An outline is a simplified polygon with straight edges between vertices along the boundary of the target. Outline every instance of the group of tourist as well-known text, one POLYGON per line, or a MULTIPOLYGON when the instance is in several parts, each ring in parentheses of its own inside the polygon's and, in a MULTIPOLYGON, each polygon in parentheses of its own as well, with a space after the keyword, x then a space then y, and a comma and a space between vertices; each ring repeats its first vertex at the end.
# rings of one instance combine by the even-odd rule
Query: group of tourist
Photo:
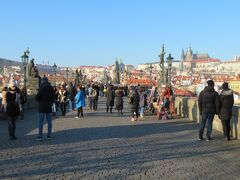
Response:
MULTIPOLYGON (((84 108, 86 105, 85 99, 87 99, 90 112, 91 111, 97 111, 98 107, 98 98, 102 96, 106 96, 106 113, 113 113, 114 105, 119 115, 123 115, 123 107, 124 101, 123 96, 128 96, 128 101, 131 107, 132 121, 136 121, 144 117, 146 110, 151 108, 154 99, 158 99, 158 104, 161 98, 162 107, 159 113, 165 108, 169 108, 170 100, 172 93, 171 87, 166 86, 161 92, 156 90, 150 92, 144 86, 126 87, 115 87, 111 84, 107 85, 96 84, 92 83, 85 86, 79 84, 75 86, 70 82, 69 84, 63 83, 53 87, 48 81, 47 77, 43 77, 35 100, 38 102, 38 126, 39 130, 37 140, 43 140, 43 124, 45 116, 46 116, 48 127, 47 139, 51 139, 52 133, 52 115, 54 116, 60 107, 62 116, 65 116, 67 111, 67 106, 71 110, 76 110, 76 118, 84 118, 84 108)), ((211 134, 214 115, 217 114, 222 121, 224 133, 227 140, 230 140, 230 121, 232 114, 232 109, 234 102, 233 95, 233 91, 229 89, 227 82, 223 83, 220 95, 214 90, 214 82, 211 80, 207 81, 208 84, 200 94, 198 101, 199 108, 202 119, 199 131, 199 140, 203 140, 203 134, 206 123, 208 121, 207 134, 207 141, 212 140, 211 134)), ((9 84, 9 88, 4 87, 2 91, 3 96, 2 101, 1 111, 4 115, 9 117, 8 124, 9 136, 11 140, 16 139, 15 133, 16 129, 16 120, 18 115, 21 115, 21 119, 23 119, 24 111, 24 104, 26 101, 26 89, 24 88, 21 90, 17 87, 15 81, 11 80, 9 84)))
POLYGON ((228 83, 224 82, 222 85, 222 90, 220 94, 220 95, 215 91, 214 86, 214 81, 212 80, 208 80, 207 83, 208 84, 200 94, 198 100, 198 104, 200 113, 202 117, 201 124, 200 122, 199 136, 199 140, 203 140, 203 135, 206 122, 208 122, 207 129, 207 141, 213 140, 212 139, 211 134, 213 121, 215 114, 219 114, 218 115, 222 122, 224 134, 226 140, 230 140, 230 122, 232 115, 232 110, 234 102, 233 91, 228 87, 228 83))

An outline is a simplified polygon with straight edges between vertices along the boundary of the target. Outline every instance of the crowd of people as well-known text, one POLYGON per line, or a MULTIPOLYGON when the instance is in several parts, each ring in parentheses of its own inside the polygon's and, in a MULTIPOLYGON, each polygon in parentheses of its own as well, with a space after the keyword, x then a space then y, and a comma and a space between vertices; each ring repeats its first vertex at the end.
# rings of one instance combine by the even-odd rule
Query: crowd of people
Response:
MULTIPOLYGON (((88 106, 88 110, 94 112, 98 110, 98 103, 99 97, 106 97, 106 113, 113 113, 114 108, 118 112, 119 116, 123 115, 124 100, 129 102, 131 113, 131 121, 143 120, 145 113, 150 112, 159 116, 159 119, 167 119, 169 114, 173 117, 174 113, 174 99, 172 87, 167 85, 158 88, 154 86, 150 89, 146 86, 115 86, 111 84, 104 85, 92 82, 86 85, 79 84, 75 85, 70 82, 68 84, 62 83, 57 86, 52 86, 48 81, 47 77, 43 77, 35 100, 38 102, 38 136, 36 140, 43 141, 43 126, 45 117, 46 117, 48 126, 47 139, 52 139, 52 116, 60 115, 65 116, 68 111, 76 110, 76 119, 84 118, 84 107, 88 106), (125 96, 128 98, 123 98, 125 96)), ((203 140, 203 134, 206 122, 208 122, 207 133, 207 141, 211 140, 212 123, 215 114, 218 114, 220 119, 222 120, 224 134, 227 140, 230 140, 230 121, 232 114, 232 108, 234 103, 232 90, 230 90, 227 83, 223 83, 222 88, 223 89, 220 95, 214 90, 214 82, 209 79, 208 84, 199 96, 198 102, 200 113, 202 116, 202 120, 200 124, 199 135, 199 140, 203 140)), ((4 118, 8 117, 8 126, 9 136, 11 140, 16 139, 15 133, 16 129, 16 121, 19 114, 22 121, 24 117, 24 105, 26 101, 26 88, 19 89, 14 80, 11 80, 9 84, 9 88, 4 87, 2 91, 2 101, 1 110, 4 118)))

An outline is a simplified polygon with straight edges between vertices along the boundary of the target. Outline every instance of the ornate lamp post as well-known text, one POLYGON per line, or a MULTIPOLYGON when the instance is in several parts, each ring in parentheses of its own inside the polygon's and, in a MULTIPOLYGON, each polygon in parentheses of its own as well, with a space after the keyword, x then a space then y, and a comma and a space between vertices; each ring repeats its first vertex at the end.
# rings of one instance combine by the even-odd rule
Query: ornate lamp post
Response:
POLYGON ((171 54, 170 52, 168 58, 167 56, 168 69, 168 73, 167 77, 168 77, 167 81, 170 86, 171 84, 171 77, 172 63, 173 59, 174 59, 171 55, 171 54))
POLYGON ((27 76, 26 72, 27 74, 26 70, 29 59, 29 56, 30 52, 28 47, 26 51, 24 51, 24 52, 22 56, 21 55, 22 61, 22 65, 24 69, 24 88, 26 88, 27 76))
POLYGON ((69 71, 68 66, 66 69, 66 74, 67 82, 68 84, 68 79, 69 71))
POLYGON ((55 62, 53 66, 54 70, 54 86, 56 86, 56 76, 57 66, 55 62))

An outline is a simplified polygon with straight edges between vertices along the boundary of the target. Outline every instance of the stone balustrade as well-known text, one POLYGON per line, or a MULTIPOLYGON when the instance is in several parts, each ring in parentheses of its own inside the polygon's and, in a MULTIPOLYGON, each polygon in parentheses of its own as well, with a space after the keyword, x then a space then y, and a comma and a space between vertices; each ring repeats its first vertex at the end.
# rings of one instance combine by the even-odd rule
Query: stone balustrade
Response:
MULTIPOLYGON (((176 97, 175 100, 175 106, 177 111, 177 115, 183 117, 187 118, 191 121, 195 121, 199 123, 201 118, 199 111, 198 105, 197 98, 181 97, 176 97)), ((240 137, 240 124, 239 120, 240 114, 240 107, 234 106, 233 111, 233 115, 231 121, 231 134, 234 138, 239 139, 240 137)), ((213 123, 213 129, 223 132, 221 121, 216 114, 213 123)))

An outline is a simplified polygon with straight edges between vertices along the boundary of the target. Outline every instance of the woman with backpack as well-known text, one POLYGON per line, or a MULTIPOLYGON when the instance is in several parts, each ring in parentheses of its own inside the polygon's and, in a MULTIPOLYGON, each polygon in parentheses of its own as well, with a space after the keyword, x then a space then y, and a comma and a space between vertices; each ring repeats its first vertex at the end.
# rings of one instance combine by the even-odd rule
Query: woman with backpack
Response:
POLYGON ((20 104, 19 97, 20 96, 19 93, 20 92, 19 88, 16 87, 16 82, 13 80, 11 80, 9 84, 9 91, 7 92, 6 99, 7 103, 6 110, 6 114, 9 118, 8 119, 8 128, 10 140, 14 140, 17 139, 15 135, 16 129, 16 121, 17 117, 20 113, 20 109, 19 104, 20 104))

